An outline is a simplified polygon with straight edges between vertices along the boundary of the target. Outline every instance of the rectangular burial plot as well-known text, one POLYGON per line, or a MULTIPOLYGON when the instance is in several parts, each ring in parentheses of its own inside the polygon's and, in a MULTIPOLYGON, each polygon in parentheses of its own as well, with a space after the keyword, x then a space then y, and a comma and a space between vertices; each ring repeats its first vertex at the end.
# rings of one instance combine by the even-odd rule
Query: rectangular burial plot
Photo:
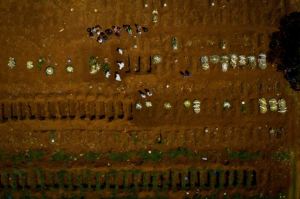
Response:
POLYGON ((228 127, 224 129, 224 138, 222 138, 226 141, 224 141, 224 145, 227 147, 231 146, 231 144, 233 140, 234 136, 233 135, 234 132, 232 131, 234 131, 232 127, 228 127))
POLYGON ((146 74, 148 73, 150 68, 149 57, 139 56, 139 66, 141 74, 146 74))
POLYGON ((135 104, 132 102, 125 102, 125 116, 127 120, 132 120, 133 118, 133 111, 135 108, 135 104))
POLYGON ((105 111, 108 118, 108 120, 109 122, 113 120, 114 120, 115 106, 113 102, 111 101, 107 101, 109 102, 105 102, 105 111))
POLYGON ((123 119, 124 117, 124 110, 123 103, 121 101, 117 101, 116 104, 116 111, 115 112, 117 116, 119 119, 123 119))
POLYGON ((166 183, 163 181, 165 180, 164 175, 164 174, 160 172, 157 172, 157 185, 158 189, 162 189, 164 185, 164 183, 165 183, 166 186, 166 183))
POLYGON ((57 111, 58 113, 57 106, 57 102, 48 102, 48 109, 49 117, 52 119, 56 119, 57 117, 57 111))
POLYGON ((91 184, 91 188, 94 189, 96 188, 96 185, 97 181, 96 183, 97 179, 96 180, 97 175, 96 177, 96 172, 91 172, 90 178, 91 184))
POLYGON ((45 178, 44 182, 45 180, 44 184, 45 182, 45 187, 47 188, 51 187, 52 183, 51 185, 50 176, 50 172, 44 172, 44 180, 45 178))
MULTIPOLYGON (((28 111, 26 102, 19 102, 20 115, 20 119, 22 120, 26 119, 28 115, 28 111)), ((2 116, 2 112, 1 115, 2 116)), ((2 119, 2 117, 0 118, 2 119)))
POLYGON ((89 115, 90 120, 94 120, 96 117, 96 105, 94 101, 90 101, 89 103, 88 101, 89 115))
POLYGON ((234 117, 236 116, 240 116, 241 110, 241 104, 239 100, 233 99, 234 100, 230 100, 230 106, 231 104, 230 113, 229 111, 230 116, 234 117))
POLYGON ((12 113, 12 117, 11 115, 12 119, 17 120, 19 115, 18 110, 18 103, 16 102, 12 102, 11 105, 12 113))
POLYGON ((162 143, 165 143, 167 145, 172 146, 175 141, 175 137, 173 133, 174 132, 168 131, 164 131, 161 133, 162 137, 162 143))
POLYGON ((45 103, 43 102, 38 102, 37 105, 39 108, 38 107, 39 113, 39 119, 41 120, 45 120, 47 116, 47 112, 45 103))
POLYGON ((139 56, 133 55, 131 55, 130 58, 130 69, 131 69, 133 73, 138 74, 140 73, 140 69, 139 56))
POLYGON ((74 100, 70 100, 68 101, 69 107, 69 113, 70 119, 74 119, 76 115, 76 102, 74 100))
POLYGON ((208 105, 208 99, 203 99, 202 101, 201 99, 200 110, 201 108, 200 112, 201 110, 200 114, 206 116, 208 116, 210 111, 209 106, 208 108, 209 103, 208 105))
POLYGON ((98 101, 100 102, 96 102, 97 104, 98 113, 99 119, 104 119, 106 115, 105 110, 105 103, 102 101, 98 101))
POLYGON ((124 181, 125 183, 124 178, 124 173, 123 172, 119 172, 115 175, 117 175, 117 181, 118 179, 117 184, 117 189, 124 189, 125 187, 124 181))
MULTIPOLYGON (((216 114, 217 103, 216 105, 216 99, 208 99, 205 103, 206 103, 207 115, 209 117, 214 117, 218 116, 216 114)), ((220 104, 217 105, 222 107, 222 105, 220 104)), ((203 106, 202 107, 206 106, 203 103, 203 106)))
MULTIPOLYGON (((31 101, 32 102, 28 102, 28 107, 29 119, 35 119, 37 115, 37 108, 35 103, 31 101)), ((48 110, 49 112, 49 109, 48 110)))
POLYGON ((145 190, 148 190, 149 186, 150 184, 151 186, 151 175, 150 177, 149 173, 142 173, 142 175, 141 173, 142 177, 141 181, 142 179, 142 184, 141 188, 145 190))
POLYGON ((222 102, 219 100, 214 100, 214 108, 213 108, 215 111, 215 115, 217 116, 226 115, 224 114, 229 115, 231 114, 229 113, 233 110, 228 109, 230 110, 227 110, 223 109, 223 102, 222 102))
POLYGON ((233 182, 233 186, 236 187, 237 187, 241 186, 243 182, 244 174, 243 170, 235 170, 234 173, 233 178, 234 176, 233 182))
POLYGON ((181 179, 182 179, 181 174, 180 172, 176 171, 174 173, 174 178, 172 179, 174 184, 175 184, 176 189, 178 190, 182 188, 182 184, 181 179))
POLYGON ((84 119, 85 118, 87 113, 86 112, 86 106, 85 101, 79 101, 79 107, 80 119, 84 119))
POLYGON ((127 174, 125 174, 125 183, 124 181, 125 186, 129 188, 133 188, 134 186, 134 174, 131 172, 127 171, 126 170, 127 174))
POLYGON ((195 114, 193 110, 193 103, 191 100, 191 107, 187 108, 186 109, 183 105, 183 102, 181 101, 182 102, 178 102, 178 113, 179 123, 182 123, 186 125, 195 125, 195 123, 198 123, 197 118, 195 118, 195 114))
MULTIPOLYGON (((144 103, 141 101, 137 100, 133 105, 134 106, 132 111, 133 113, 133 117, 134 115, 135 120, 142 121, 140 122, 144 121, 145 122, 145 117, 147 114, 148 108, 145 107, 145 103, 144 103), (136 106, 137 103, 141 103, 142 107, 141 109, 137 109, 136 106)), ((146 121, 146 122, 150 122, 148 121, 146 121)))
POLYGON ((67 109, 66 111, 67 107, 67 106, 65 102, 64 101, 60 101, 58 104, 59 110, 59 112, 61 119, 66 119, 67 117, 67 109))
POLYGON ((192 130, 185 130, 184 134, 185 142, 188 143, 189 146, 194 139, 194 131, 192 130))
POLYGON ((130 73, 131 72, 130 65, 130 58, 129 55, 127 59, 123 61, 124 63, 124 69, 125 73, 130 73))
POLYGON ((253 116, 258 116, 256 115, 260 114, 259 109, 259 104, 258 99, 251 99, 249 102, 249 106, 248 113, 253 116))

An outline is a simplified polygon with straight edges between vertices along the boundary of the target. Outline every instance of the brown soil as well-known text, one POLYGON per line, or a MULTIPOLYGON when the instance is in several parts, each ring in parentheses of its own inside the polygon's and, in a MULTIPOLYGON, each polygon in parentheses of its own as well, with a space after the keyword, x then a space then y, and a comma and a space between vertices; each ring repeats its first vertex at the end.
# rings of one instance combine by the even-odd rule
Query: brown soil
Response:
MULTIPOLYGON (((184 190, 183 175, 176 172, 189 172, 189 168, 197 168, 200 176, 209 184, 209 170, 221 169, 225 175, 213 177, 215 184, 221 179, 229 183, 227 171, 242 171, 242 176, 252 171, 251 181, 255 181, 255 186, 227 186, 219 193, 218 198, 225 193, 232 195, 239 191, 250 197, 255 193, 273 196, 282 191, 287 192, 292 185, 292 164, 273 159, 275 152, 281 152, 294 147, 297 129, 296 95, 291 97, 288 84, 281 73, 276 72, 276 66, 268 63, 267 69, 231 68, 225 73, 221 71, 221 64, 211 65, 209 71, 203 71, 200 62, 201 55, 228 54, 234 53, 247 55, 254 54, 257 58, 259 53, 268 51, 269 35, 276 31, 281 17, 292 9, 294 5, 287 0, 233 0, 229 3, 225 0, 166 0, 167 7, 163 6, 163 0, 147 0, 148 8, 144 7, 144 0, 103 0, 99 1, 61 0, 0 1, 1 25, 0 23, 1 64, 0 81, 1 85, 0 96, 0 149, 6 154, 14 155, 29 152, 25 150, 42 151, 46 154, 43 159, 35 160, 31 163, 14 163, 4 156, 0 164, 1 171, 19 168, 28 173, 40 166, 45 173, 46 195, 53 198, 60 198, 62 193, 71 193, 67 191, 54 192, 50 190, 50 173, 54 171, 56 178, 54 184, 58 185, 57 172, 64 170, 73 174, 73 188, 76 193, 80 193, 74 172, 79 172, 87 169, 92 172, 92 191, 84 191, 88 198, 97 198, 95 173, 113 171, 129 171, 128 186, 143 186, 142 176, 140 181, 129 175, 132 171, 139 170, 143 172, 166 173, 166 178, 169 189, 164 196, 171 198, 193 197, 199 188, 202 196, 211 195, 215 188, 205 189, 199 185, 191 183, 188 196, 184 190), (142 149, 166 152, 180 148, 202 154, 210 153, 207 161, 200 158, 181 157, 173 160, 165 156, 163 161, 153 163, 134 156, 125 161, 113 162, 106 156, 110 153, 140 152, 142 149), (135 50, 133 37, 123 31, 120 40, 113 36, 103 46, 87 36, 87 28, 99 24, 105 30, 114 25, 130 24, 133 28, 135 23, 147 27, 150 32, 137 37, 137 46, 135 50), (277 112, 260 113, 258 101, 260 97, 286 100, 288 112, 283 115, 277 112), (108 80, 101 71, 94 75, 90 74, 89 59, 92 55, 102 63, 106 57, 110 66, 112 75, 108 80), (261 157, 243 162, 228 157, 227 148, 233 151, 261 152, 261 157), (63 151, 68 155, 78 155, 77 160, 59 161, 49 161, 56 151, 63 151), (182 107, 185 99, 201 101, 201 112, 197 116, 192 109, 182 107), (80 155, 89 152, 100 153, 105 157, 89 160, 80 155), (138 90, 150 89, 154 94, 145 100, 139 95, 138 90), (36 69, 38 58, 52 58, 43 64, 41 72, 36 69), (55 75, 46 77, 45 69, 48 65, 55 67, 55 75), (66 73, 65 68, 68 64, 68 58, 75 68, 72 74, 66 73), (159 64, 154 64, 150 61, 158 53, 164 60, 159 64), (152 12, 156 8, 158 12, 158 22, 155 26, 152 22, 152 12), (12 70, 7 65, 9 57, 14 57, 17 64, 12 70), (284 128, 284 133, 269 134, 269 128, 284 128), (241 100, 246 102, 248 112, 245 116, 241 111, 241 100), (227 110, 222 110, 222 105, 225 100, 230 100, 231 108, 227 110), (178 50, 174 51, 171 44, 174 37, 178 38, 178 50), (228 44, 225 50, 220 49, 219 42, 222 38, 228 44), (28 60, 34 61, 35 67, 29 70, 25 66, 28 60), (179 72, 189 70, 191 77, 183 78, 179 72), (113 78, 117 70, 123 80, 119 83, 113 78), (55 131, 55 143, 50 142, 50 131, 55 131), (123 61, 126 67, 119 71, 117 61, 123 61), (164 102, 171 102, 172 109, 164 109, 164 102), (136 102, 141 102, 143 106, 142 110, 135 109, 136 102), (150 108, 144 107, 147 99, 154 105, 150 108), (178 191, 172 190, 172 183, 178 184, 178 191), (116 47, 123 49, 123 55, 117 54, 116 47), (175 179, 167 172, 175 172, 175 179), (208 133, 203 132, 205 127, 209 129, 208 133)), ((148 177, 149 190, 138 188, 138 198, 154 197, 152 173, 148 177)), ((30 178, 37 179, 37 187, 41 177, 28 174, 27 188, 35 195, 41 198, 42 192, 34 188, 30 178)), ((119 174, 117 197, 127 196, 122 186, 126 186, 124 174, 119 174)), ((103 197, 111 197, 111 191, 105 189, 101 192, 103 197)), ((82 185, 88 187, 87 178, 84 173, 82 185)), ((164 177, 158 181, 158 186, 163 187, 164 177)), ((113 175, 109 185, 116 187, 113 175)), ((1 186, 5 184, 5 177, 1 174, 1 186)), ((244 177, 234 177, 243 184, 244 177)), ((66 175, 63 182, 67 187, 68 181, 66 175)), ((106 181, 104 177, 101 182, 105 188, 106 181)), ((20 189, 15 195, 21 196, 20 189)), ((21 178, 18 184, 22 187, 21 178)))

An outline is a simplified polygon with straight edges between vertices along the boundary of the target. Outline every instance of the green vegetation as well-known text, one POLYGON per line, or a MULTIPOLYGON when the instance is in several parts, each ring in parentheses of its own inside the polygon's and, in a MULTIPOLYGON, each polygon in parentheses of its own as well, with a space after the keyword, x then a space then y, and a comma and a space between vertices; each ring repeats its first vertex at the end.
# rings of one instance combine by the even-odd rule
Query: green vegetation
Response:
POLYGON ((238 159, 242 161, 246 161, 250 159, 252 159, 259 158, 261 154, 259 153, 261 152, 251 153, 247 152, 249 151, 245 151, 233 152, 228 149, 226 149, 226 151, 228 154, 230 159, 238 159))
POLYGON ((50 188, 51 192, 53 190, 55 190, 54 181, 54 173, 49 173, 50 175, 50 188))
POLYGON ((164 193, 166 194, 168 189, 167 174, 167 172, 164 172, 163 175, 163 187, 162 188, 164 193))
POLYGON ((130 157, 134 155, 134 152, 127 152, 123 154, 119 153, 120 154, 116 153, 117 154, 113 153, 108 154, 108 158, 113 161, 117 162, 121 161, 125 161, 129 159, 130 157))
POLYGON ((102 68, 104 73, 105 73, 111 69, 111 67, 107 64, 109 63, 103 62, 102 68))
POLYGON ((84 157, 87 159, 99 159, 101 156, 101 154, 99 153, 84 153, 84 157))
POLYGON ((105 176, 105 187, 106 189, 110 189, 110 173, 106 173, 105 176))
POLYGON ((31 181, 32 189, 35 190, 36 190, 36 186, 37 182, 36 183, 37 175, 37 171, 35 170, 33 170, 31 175, 32 177, 31 176, 31 181))
POLYGON ((178 189, 177 188, 175 178, 175 171, 171 171, 172 187, 172 188, 174 191, 178 189))
POLYGON ((44 191, 46 187, 45 184, 45 178, 44 173, 41 167, 39 167, 35 170, 39 173, 40 178, 40 182, 41 190, 43 190, 44 191))
POLYGON ((23 190, 22 193, 23 195, 18 199, 39 199, 36 197, 32 196, 30 192, 27 190, 23 190))
POLYGON ((100 194, 101 194, 101 190, 100 177, 100 173, 98 172, 97 171, 95 175, 96 179, 96 191, 100 194))
POLYGON ((83 188, 82 178, 82 174, 80 172, 79 175, 77 177, 77 186, 81 193, 83 193, 84 189, 83 188))
POLYGON ((64 152, 65 151, 58 151, 60 152, 56 152, 50 159, 52 161, 58 160, 61 161, 65 162, 69 159, 69 155, 68 157, 64 152))
POLYGON ((17 190, 18 186, 17 179, 17 175, 15 173, 11 172, 10 174, 12 182, 12 190, 15 190, 13 191, 17 190))
MULTIPOLYGON (((107 189, 111 191, 113 198, 116 198, 119 189, 118 182, 118 178, 120 171, 124 176, 124 191, 128 192, 132 190, 136 197, 136 191, 140 189, 149 190, 149 175, 151 175, 153 185, 151 188, 155 193, 157 199, 161 192, 162 191, 167 192, 168 188, 168 184, 167 176, 169 171, 171 178, 171 183, 174 190, 178 190, 176 182, 177 177, 181 176, 181 189, 187 191, 191 189, 194 190, 199 188, 214 189, 215 183, 215 172, 218 172, 218 176, 223 176, 224 171, 219 168, 216 170, 207 170, 204 168, 200 170, 196 168, 190 168, 186 170, 171 170, 164 172, 156 172, 152 171, 148 172, 143 172, 134 169, 127 171, 111 170, 105 173, 101 173, 98 172, 94 173, 96 178, 96 192, 101 193, 102 189, 107 189), (132 173, 134 177, 133 181, 135 186, 134 188, 129 187, 128 182, 128 173, 132 173), (200 172, 200 187, 195 183, 195 176, 196 172, 200 172), (100 184, 100 175, 105 174, 105 187, 102 188, 100 184), (208 183, 204 187, 203 176, 203 172, 208 172, 208 183), (138 181, 138 177, 140 174, 143 176, 142 187, 139 186, 138 181), (163 176, 161 189, 158 185, 158 177, 163 176), (186 176, 188 176, 188 172, 191 172, 189 185, 187 183, 186 176), (110 186, 111 178, 114 174, 114 182, 115 186, 110 186)), ((70 190, 73 194, 73 180, 72 178, 73 174, 63 170, 57 173, 58 181, 58 185, 56 189, 60 189, 60 191, 70 190), (65 185, 66 176, 68 179, 68 186, 65 185)), ((79 173, 77 180, 77 190, 80 190, 82 195, 85 189, 92 190, 91 181, 92 172, 86 169, 79 173), (83 181, 84 175, 86 175, 87 181, 87 187, 84 187, 83 181)), ((242 185, 248 188, 251 188, 251 172, 239 170, 237 172, 237 183, 233 186, 237 187, 242 185), (244 172, 246 176, 246 181, 244 185, 242 178, 244 172)), ((14 169, 10 176, 12 179, 12 184, 11 189, 14 190, 18 189, 17 179, 18 175, 25 176, 27 175, 20 169, 14 169)), ((34 170, 40 174, 37 179, 36 172, 31 173, 29 178, 32 180, 37 180, 41 186, 41 190, 44 190, 45 183, 41 173, 44 173, 40 167, 39 167, 34 170)), ((215 190, 210 198, 214 198, 223 187, 223 178, 219 182, 220 186, 215 190)), ((54 188, 54 175, 50 175, 50 186, 54 188)), ((8 172, 3 172, 1 175, 3 179, 8 180, 8 172)), ((242 196, 238 194, 234 196, 229 196, 229 198, 238 198, 242 196)), ((232 180, 229 180, 229 185, 233 185, 232 180)), ((195 198, 201 198, 200 195, 196 195, 195 198)), ((68 198, 68 196, 64 194, 64 198, 68 198)), ((255 196, 250 198, 253 199, 258 198, 255 196)), ((40 190, 35 188, 34 188, 36 192, 40 190)), ((36 182, 32 182, 34 187, 36 182)), ((22 195, 28 196, 28 193, 22 195)), ((5 183, 2 185, 7 185, 7 182, 5 183)), ((230 171, 231 175, 232 171, 230 171)))
POLYGON ((88 190, 91 191, 91 171, 90 171, 86 169, 84 171, 83 169, 83 174, 85 174, 87 178, 87 180, 88 190))
POLYGON ((65 189, 64 182, 64 175, 68 173, 67 172, 63 170, 61 171, 59 171, 58 174, 58 178, 59 188, 61 189, 65 189))
POLYGON ((27 160, 28 162, 32 162, 32 160, 37 159, 43 158, 44 156, 44 152, 40 151, 36 151, 34 152, 30 150, 29 151, 27 156, 27 160))
POLYGON ((153 188, 156 195, 157 197, 158 191, 158 185, 157 178, 157 174, 158 173, 154 172, 152 174, 152 180, 153 178, 152 184, 153 182, 153 188))
POLYGON ((191 178, 190 183, 192 188, 196 187, 195 186, 195 172, 190 170, 189 169, 191 178))
POLYGON ((205 170, 201 171, 199 171, 200 173, 199 182, 200 180, 200 186, 201 188, 205 188, 205 182, 204 184, 203 174, 205 170))
POLYGON ((251 176, 251 172, 247 171, 246 172, 246 187, 249 188, 251 187, 251 180, 252 180, 251 176))
POLYGON ((122 172, 124 176, 124 185, 125 189, 128 188, 128 171, 122 171, 122 172))
POLYGON ((237 183, 236 187, 240 187, 241 186, 242 174, 242 170, 238 170, 237 173, 237 183))
POLYGON ((202 158, 207 156, 209 154, 204 155, 200 154, 195 154, 190 151, 189 150, 185 148, 186 149, 178 148, 180 149, 173 150, 169 151, 171 152, 165 153, 165 155, 170 157, 171 160, 173 160, 179 157, 184 157, 188 156, 186 157, 197 158, 202 158))
POLYGON ((148 173, 144 173, 143 176, 143 189, 147 190, 148 188, 148 173))
POLYGON ((137 133, 135 133, 133 135, 134 143, 135 147, 137 144, 137 133))
MULTIPOLYGON (((185 148, 180 148, 166 152, 160 151, 156 149, 152 151, 147 151, 143 148, 141 151, 137 152, 132 151, 123 153, 111 153, 103 155, 99 153, 94 153, 92 152, 88 153, 84 153, 82 158, 93 160, 97 160, 101 158, 105 158, 106 157, 115 162, 126 161, 133 156, 142 158, 143 161, 149 161, 154 162, 163 161, 167 158, 174 160, 177 158, 187 157, 192 158, 201 158, 206 157, 209 155, 218 156, 221 154, 215 152, 206 154, 194 153, 185 148)), ((44 158, 44 152, 40 151, 30 151, 26 153, 21 153, 14 155, 7 155, 2 153, 2 157, 8 157, 13 163, 17 163, 24 162, 30 163, 34 160, 44 158)), ((232 159, 239 159, 243 161, 247 161, 247 160, 260 157, 260 152, 254 153, 250 153, 246 151, 234 152, 227 150, 228 155, 232 159)), ((60 161, 67 162, 68 160, 78 158, 78 155, 68 155, 63 151, 57 151, 48 159, 51 161, 60 161)), ((284 161, 288 161, 290 159, 288 150, 284 152, 279 153, 274 156, 274 158, 284 161)))
POLYGON ((7 156, 13 163, 24 162, 25 162, 25 153, 21 153, 11 156, 12 155, 7 155, 7 156))
POLYGON ((222 189, 224 188, 224 178, 221 176, 224 176, 224 170, 222 170, 219 168, 217 169, 218 173, 218 176, 220 176, 219 181, 219 188, 222 189))
POLYGON ((40 58, 38 62, 37 70, 40 71, 41 71, 41 67, 45 61, 47 59, 45 58, 40 58))
POLYGON ((241 110, 243 114, 247 114, 247 108, 246 104, 242 104, 241 109, 241 110))
POLYGON ((213 170, 209 170, 208 172, 209 176, 209 186, 208 184, 209 188, 213 188, 215 183, 214 180, 214 171, 213 170))
POLYGON ((117 172, 113 175, 115 175, 115 188, 116 190, 119 189, 118 180, 119 172, 117 172))
POLYGON ((291 154, 289 149, 280 153, 278 151, 274 156, 275 159, 285 162, 290 162, 291 158, 291 154))
POLYGON ((143 149, 144 150, 141 150, 138 154, 138 156, 144 159, 144 161, 147 161, 156 162, 164 160, 162 158, 163 153, 155 149, 156 150, 151 151, 151 153, 150 153, 143 149))
POLYGON ((44 156, 44 152, 40 151, 34 151, 36 152, 29 150, 29 153, 28 151, 27 155, 24 153, 20 153, 15 155, 3 154, 1 151, 1 158, 4 157, 10 158, 9 159, 10 161, 14 163, 26 162, 31 163, 33 160, 43 158, 44 156))
POLYGON ((234 175, 233 171, 229 171, 229 179, 228 177, 229 181, 228 179, 229 183, 228 187, 229 185, 229 187, 233 187, 233 179, 234 181, 233 177, 233 173, 234 175))

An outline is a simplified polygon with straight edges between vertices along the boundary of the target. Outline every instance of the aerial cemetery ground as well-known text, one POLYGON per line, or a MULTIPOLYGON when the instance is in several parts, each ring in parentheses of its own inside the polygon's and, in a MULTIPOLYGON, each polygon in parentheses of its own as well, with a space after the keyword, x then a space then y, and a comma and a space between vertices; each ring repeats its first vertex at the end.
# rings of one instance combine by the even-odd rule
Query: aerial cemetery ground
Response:
POLYGON ((297 1, 279 0, 88 0, 24 0, 0 1, 0 41, 1 47, 0 64, 0 197, 69 198, 73 197, 96 198, 242 198, 260 197, 299 198, 298 177, 298 94, 292 90, 275 65, 265 59, 269 49, 270 35, 278 29, 280 19, 297 7, 297 1), (87 29, 100 24, 103 30, 110 29, 115 25, 122 28, 122 35, 118 39, 114 34, 108 37, 108 41, 100 44, 90 37, 87 29), (91 74, 92 67, 89 61, 92 56, 102 67, 98 72, 91 74), (148 32, 138 35, 134 24, 148 28, 148 32), (108 79, 102 69, 105 64, 109 65, 111 75, 108 79), (133 35, 128 34, 122 27, 127 24, 131 25, 133 35), (149 90, 153 95, 142 98, 139 91, 149 90), (116 61, 122 61, 125 67, 120 70, 116 61), (180 72, 189 71, 191 76, 183 77, 180 72), (122 80, 116 82, 115 71, 119 74, 122 80), (116 48, 122 48, 123 54, 117 52, 116 48), (65 70, 71 64, 72 72, 65 70), (50 65, 53 71, 46 71, 50 65))

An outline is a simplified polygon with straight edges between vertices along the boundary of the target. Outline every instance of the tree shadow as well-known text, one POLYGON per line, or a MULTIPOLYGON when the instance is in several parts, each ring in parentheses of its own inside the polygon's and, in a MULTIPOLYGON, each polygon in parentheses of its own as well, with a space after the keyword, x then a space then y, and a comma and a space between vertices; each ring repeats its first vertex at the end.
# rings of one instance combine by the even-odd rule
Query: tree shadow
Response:
POLYGON ((300 23, 300 12, 293 12, 292 14, 286 15, 280 20, 280 24, 279 31, 272 33, 271 40, 269 44, 268 61, 277 65, 277 70, 284 73, 284 77, 289 82, 291 86, 295 91, 299 91, 300 83, 300 23))

